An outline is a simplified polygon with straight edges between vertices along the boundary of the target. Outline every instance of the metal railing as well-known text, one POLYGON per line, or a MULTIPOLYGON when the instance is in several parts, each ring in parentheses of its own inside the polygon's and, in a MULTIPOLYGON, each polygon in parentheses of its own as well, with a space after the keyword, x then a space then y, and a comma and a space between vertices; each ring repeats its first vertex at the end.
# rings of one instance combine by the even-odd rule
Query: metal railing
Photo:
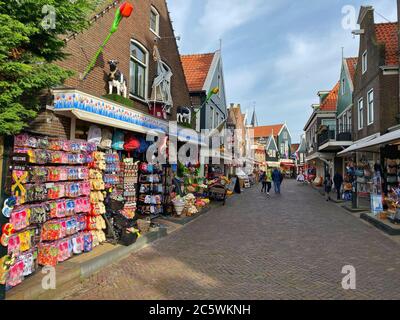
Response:
POLYGON ((318 136, 318 146, 321 146, 331 141, 352 141, 352 133, 351 126, 347 125, 342 125, 338 126, 331 126, 327 127, 327 130, 325 130, 321 133, 318 136))

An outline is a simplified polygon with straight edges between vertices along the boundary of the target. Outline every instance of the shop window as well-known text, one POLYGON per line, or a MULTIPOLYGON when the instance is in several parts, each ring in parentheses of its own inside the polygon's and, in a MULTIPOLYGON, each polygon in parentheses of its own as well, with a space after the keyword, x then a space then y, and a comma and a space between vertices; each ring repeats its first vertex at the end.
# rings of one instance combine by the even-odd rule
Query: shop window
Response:
POLYGON ((150 30, 154 32, 157 36, 159 36, 160 26, 159 28, 160 20, 160 16, 157 10, 157 9, 152 6, 151 8, 150 15, 150 30))
POLYGON ((364 124, 364 110, 363 99, 360 99, 358 102, 358 129, 361 130, 363 128, 364 124))
POLYGON ((373 124, 374 120, 374 93, 373 89, 368 92, 368 125, 369 125, 373 124))
POLYGON ((130 93, 135 97, 146 100, 147 99, 147 95, 148 63, 148 51, 139 43, 131 39, 131 46, 130 50, 131 54, 130 57, 130 93))
POLYGON ((365 51, 362 56, 362 72, 363 74, 366 73, 366 72, 368 68, 368 55, 367 51, 365 51))

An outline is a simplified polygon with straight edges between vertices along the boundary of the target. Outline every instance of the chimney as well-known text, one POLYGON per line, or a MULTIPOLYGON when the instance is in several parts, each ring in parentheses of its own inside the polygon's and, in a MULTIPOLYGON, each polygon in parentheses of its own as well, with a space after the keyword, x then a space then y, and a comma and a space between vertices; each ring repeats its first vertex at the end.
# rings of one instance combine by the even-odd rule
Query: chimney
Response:
POLYGON ((365 29, 363 27, 368 21, 368 19, 371 23, 371 20, 373 25, 374 21, 374 10, 373 6, 361 6, 359 15, 357 23, 360 25, 361 29, 365 29))

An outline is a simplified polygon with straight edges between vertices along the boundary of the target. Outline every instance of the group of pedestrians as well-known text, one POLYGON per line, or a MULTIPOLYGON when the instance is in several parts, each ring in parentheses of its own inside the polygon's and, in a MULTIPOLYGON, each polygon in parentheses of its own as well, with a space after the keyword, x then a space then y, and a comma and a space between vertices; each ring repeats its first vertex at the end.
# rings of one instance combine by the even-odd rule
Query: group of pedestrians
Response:
POLYGON ((261 192, 263 193, 267 193, 267 195, 270 195, 270 192, 272 188, 272 182, 274 185, 274 189, 276 194, 281 194, 281 185, 283 181, 284 176, 280 170, 276 168, 272 170, 268 168, 266 171, 262 171, 260 175, 260 179, 259 179, 262 184, 262 187, 261 192))
POLYGON ((333 187, 334 187, 337 193, 337 200, 341 200, 341 191, 344 180, 342 175, 338 172, 334 175, 333 181, 330 174, 331 173, 327 173, 324 180, 324 189, 326 198, 326 202, 331 200, 331 194, 333 187))

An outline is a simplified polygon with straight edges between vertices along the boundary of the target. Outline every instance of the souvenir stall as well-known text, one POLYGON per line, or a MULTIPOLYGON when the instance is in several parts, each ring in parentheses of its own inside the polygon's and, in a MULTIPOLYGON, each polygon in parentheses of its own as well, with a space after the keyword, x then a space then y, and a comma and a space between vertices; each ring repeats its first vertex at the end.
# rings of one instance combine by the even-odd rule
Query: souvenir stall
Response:
POLYGON ((381 149, 381 162, 376 167, 382 177, 383 209, 381 212, 376 212, 377 217, 394 224, 400 224, 400 152, 398 145, 392 144, 388 145, 381 149))
POLYGON ((345 173, 343 177, 343 185, 342 200, 346 201, 350 201, 349 202, 353 200, 353 193, 356 187, 355 185, 356 181, 355 168, 355 160, 353 157, 349 157, 344 159, 345 173))
POLYGON ((175 214, 180 217, 191 216, 197 214, 210 203, 208 196, 208 186, 206 178, 200 176, 200 165, 193 165, 189 163, 185 165, 181 163, 178 163, 177 168, 177 176, 176 180, 179 184, 177 188, 184 192, 176 192, 171 200, 174 206, 175 214))
POLYGON ((15 136, 11 172, 12 178, 11 195, 6 201, 1 213, 10 220, 2 227, 1 245, 7 248, 7 258, 10 262, 10 267, 7 272, 2 274, 2 282, 9 289, 21 283, 27 277, 36 271, 39 266, 54 266, 70 258, 74 255, 91 251, 96 246, 105 241, 104 230, 106 226, 103 216, 104 212, 104 183, 101 172, 103 169, 102 156, 96 152, 96 145, 83 141, 70 141, 25 133, 15 136), (90 166, 96 171, 96 175, 91 174, 90 166))
POLYGON ((11 180, 10 197, 6 200, 1 213, 9 220, 1 229, 1 245, 7 248, 7 256, 1 259, 8 260, 9 268, 1 270, 0 281, 9 289, 19 284, 41 266, 54 266, 71 258, 75 255, 89 252, 106 241, 128 245, 133 244, 140 235, 150 230, 153 218, 163 213, 166 205, 171 206, 172 180, 171 167, 147 164, 145 156, 149 143, 139 134, 82 123, 85 127, 78 127, 77 134, 80 140, 67 140, 51 137, 23 133, 14 137, 14 147, 10 172, 11 180))

